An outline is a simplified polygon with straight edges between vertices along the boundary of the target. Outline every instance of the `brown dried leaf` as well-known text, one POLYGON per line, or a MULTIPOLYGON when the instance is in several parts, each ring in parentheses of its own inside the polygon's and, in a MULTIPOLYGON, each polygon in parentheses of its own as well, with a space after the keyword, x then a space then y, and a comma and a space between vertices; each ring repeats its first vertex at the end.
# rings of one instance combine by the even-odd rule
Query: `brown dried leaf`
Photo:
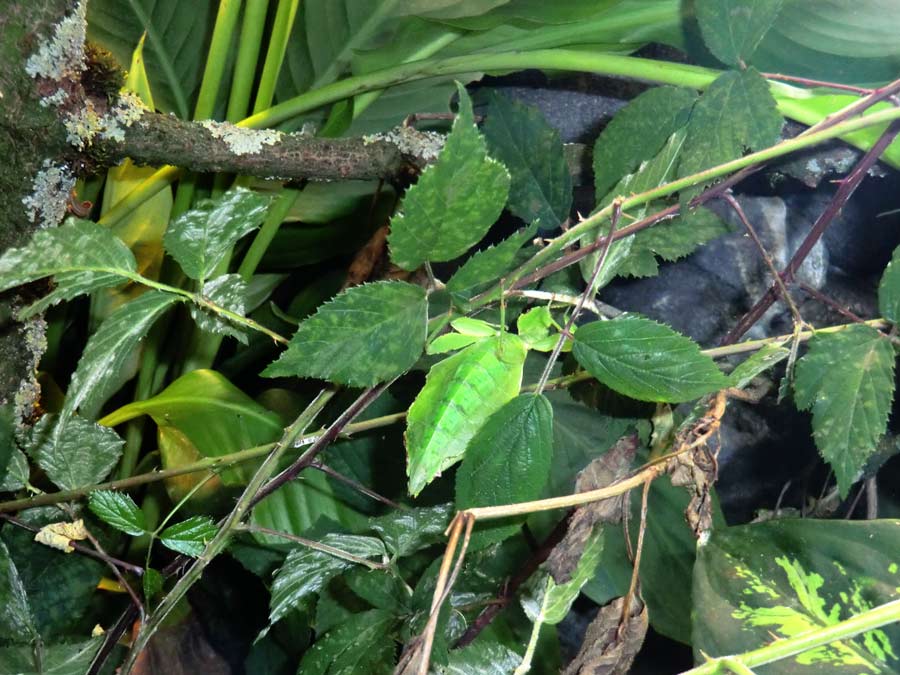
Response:
POLYGON ((87 533, 84 524, 83 519, 78 519, 73 522, 65 522, 51 523, 41 528, 35 535, 34 540, 39 543, 46 545, 66 553, 71 553, 75 549, 69 544, 73 540, 79 541, 87 538, 87 533))
POLYGON ((644 640, 648 625, 648 618, 646 606, 636 598, 632 601, 627 620, 621 624, 624 598, 620 597, 601 608, 594 620, 589 624, 580 651, 567 668, 563 671, 564 675, 624 675, 629 669, 644 640))

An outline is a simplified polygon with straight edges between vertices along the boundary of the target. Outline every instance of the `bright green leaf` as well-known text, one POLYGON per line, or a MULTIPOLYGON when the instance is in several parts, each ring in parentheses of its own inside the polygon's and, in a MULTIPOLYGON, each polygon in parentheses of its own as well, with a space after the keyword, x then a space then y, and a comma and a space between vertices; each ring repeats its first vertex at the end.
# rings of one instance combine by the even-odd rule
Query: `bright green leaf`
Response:
POLYGON ((460 334, 461 333, 447 333, 433 340, 426 348, 426 353, 432 355, 445 353, 462 349, 483 339, 477 336, 460 334))
POLYGON ((426 383, 409 410, 405 438, 408 458, 407 471, 410 494, 415 495, 445 469, 461 459, 469 442, 489 416, 519 393, 526 350, 519 337, 507 334, 502 336, 487 338, 434 365, 429 372, 426 383))
POLYGON ((782 7, 783 0, 697 0, 696 5, 697 18, 706 46, 721 61, 731 66, 742 67, 749 63, 756 48, 775 21, 782 7))
POLYGON ((175 551, 193 557, 198 557, 216 534, 218 530, 216 523, 209 516, 194 516, 168 527, 159 534, 159 538, 162 544, 175 551))
MULTIPOLYGON (((896 553, 900 544, 900 529, 895 521, 856 521, 800 519, 780 519, 767 522, 713 530, 710 540, 699 548, 694 574, 694 649, 711 657, 745 652, 781 639, 825 628, 886 602, 897 600, 900 583, 896 553)), ((766 671, 775 675, 789 675, 818 672, 839 675, 858 675, 863 672, 895 672, 900 649, 900 627, 895 623, 859 636, 815 648, 766 666, 766 671)))
POLYGON ((768 344, 738 365, 728 376, 730 386, 740 389, 744 388, 757 376, 788 357, 790 351, 779 344, 768 344))
POLYGON ((900 246, 893 253, 892 259, 885 269, 881 279, 878 291, 879 311, 884 318, 896 324, 900 319, 900 246))
POLYGON ((696 93, 686 89, 666 86, 653 88, 637 96, 615 115, 598 137, 594 147, 593 164, 596 193, 598 199, 608 193, 624 176, 637 170, 640 164, 657 155, 671 135, 686 123, 689 111, 697 99, 696 93))
POLYGON ((13 641, 22 642, 29 642, 37 638, 38 634, 23 582, 5 544, 0 539, 0 625, 3 629, 4 636, 13 641))
POLYGON ((89 506, 92 512, 102 520, 113 527, 132 536, 140 536, 146 532, 146 521, 143 513, 130 496, 121 492, 109 490, 91 492, 89 499, 89 506))
POLYGON ((393 511, 388 514, 371 519, 370 526, 382 539, 395 558, 404 557, 413 553, 420 549, 443 540, 443 534, 449 524, 452 511, 450 505, 439 505, 437 506, 393 511))
POLYGON ((271 198, 243 188, 236 188, 213 200, 202 201, 193 209, 180 215, 170 223, 163 240, 166 250, 181 266, 183 271, 191 278, 204 281, 211 275, 237 240, 259 226, 264 218, 271 198))
POLYGON ((511 212, 526 222, 539 220, 551 229, 567 220, 572 202, 572 181, 558 131, 549 125, 537 108, 510 100, 492 91, 489 99, 486 120, 482 128, 491 156, 504 163, 511 176, 508 207, 511 212))
POLYGON ((332 301, 321 306, 315 315, 302 322, 287 349, 278 360, 268 366, 262 375, 271 377, 284 376, 318 377, 350 386, 371 386, 391 379, 409 369, 421 355, 426 339, 427 303, 423 288, 403 282, 395 281, 368 284, 348 289, 332 301))
MULTIPOLYGON (((224 274, 204 283, 200 293, 207 299, 219 307, 238 315, 244 316, 247 310, 246 306, 248 287, 246 282, 237 274, 224 274)), ((190 307, 190 312, 193 319, 202 330, 213 333, 231 336, 246 345, 248 341, 245 329, 234 324, 228 317, 218 314, 214 311, 204 307, 200 307, 192 303, 190 307)))
MULTIPOLYGON (((542 395, 522 394, 507 403, 490 417, 470 441, 464 458, 456 474, 456 506, 460 510, 476 507, 524 502, 540 498, 550 474, 553 446, 553 410, 548 400, 542 395)), ((510 522, 506 519, 476 525, 475 536, 481 545, 501 540, 513 534, 519 529, 521 522, 510 522)))
POLYGON ((454 330, 463 335, 477 337, 481 338, 494 336, 499 333, 498 327, 485 321, 468 317, 461 317, 451 321, 451 326, 454 330))
POLYGON ((103 405, 123 384, 122 372, 126 372, 125 363, 132 357, 132 353, 158 318, 174 304, 181 300, 180 296, 156 291, 150 291, 120 307, 108 317, 90 337, 70 382, 62 415, 67 416, 77 410, 86 418, 95 418, 103 405))
POLYGON ((304 655, 297 671, 307 675, 351 675, 361 673, 381 674, 391 672, 395 663, 395 654, 396 646, 391 634, 394 626, 397 621, 392 612, 376 609, 354 615, 316 640, 314 644, 304 655))
POLYGON ((52 413, 43 417, 31 430, 26 447, 28 453, 46 473, 50 480, 62 489, 74 489, 95 484, 103 480, 118 462, 124 442, 114 430, 103 427, 80 416, 73 416, 65 420, 52 413))
POLYGON ((319 543, 336 550, 334 554, 307 547, 294 548, 289 554, 275 576, 272 584, 269 623, 276 623, 292 609, 302 605, 314 594, 319 592, 334 577, 358 564, 350 559, 336 554, 342 552, 358 558, 375 558, 378 563, 386 554, 384 545, 378 538, 345 534, 331 533, 324 536, 319 543))
POLYGON ((640 316, 624 316, 610 321, 596 321, 583 326, 576 332, 573 353, 577 361, 601 382, 616 391, 638 400, 662 402, 677 402, 688 401, 728 386, 727 379, 710 358, 702 354, 697 344, 666 326, 640 316))
POLYGON ((427 261, 448 261, 460 256, 483 237, 499 215, 506 201, 510 183, 509 173, 503 165, 487 156, 485 141, 474 124, 471 102, 464 88, 459 85, 459 111, 439 158, 423 172, 417 183, 408 190, 401 206, 401 212, 392 219, 389 240, 392 261, 403 269, 412 270, 427 261))
MULTIPOLYGON (((779 140, 783 121, 768 85, 764 78, 753 67, 743 71, 731 71, 723 73, 711 84, 693 109, 687 129, 688 133, 678 169, 678 176, 683 177, 742 156, 746 150, 757 151, 773 145, 779 140)), ((682 193, 682 202, 703 187, 699 186, 682 193)))
POLYGON ((857 480, 866 461, 875 451, 879 440, 885 431, 894 391, 894 351, 891 343, 876 330, 864 325, 854 325, 838 332, 817 334, 810 341, 808 353, 796 363, 794 383, 795 400, 799 409, 811 409, 815 442, 822 456, 834 470, 841 494, 845 498, 852 484, 857 480))

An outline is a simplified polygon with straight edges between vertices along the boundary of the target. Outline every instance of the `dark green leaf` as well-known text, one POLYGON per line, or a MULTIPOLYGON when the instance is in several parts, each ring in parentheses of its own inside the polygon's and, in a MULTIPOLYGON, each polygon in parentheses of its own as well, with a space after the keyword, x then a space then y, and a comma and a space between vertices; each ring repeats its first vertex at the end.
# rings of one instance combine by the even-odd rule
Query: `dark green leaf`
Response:
POLYGON ((511 212, 526 222, 540 220, 548 228, 553 229, 568 218, 572 200, 572 181, 558 131, 549 125, 537 108, 524 105, 492 92, 489 100, 486 120, 482 128, 491 156, 503 162, 511 176, 508 207, 511 212))
POLYGON ((163 240, 166 251, 179 263, 183 271, 193 279, 204 281, 211 275, 237 240, 259 226, 265 216, 270 201, 268 197, 243 188, 236 188, 213 200, 204 200, 193 209, 179 216, 170 223, 163 240))
MULTIPOLYGON (((241 316, 246 315, 247 284, 238 274, 224 274, 204 283, 200 293, 207 299, 219 307, 241 316)), ((190 312, 193 319, 202 330, 233 337, 243 344, 247 344, 248 340, 245 329, 234 324, 230 319, 204 307, 202 308, 192 303, 190 307, 190 312)))
POLYGON ((742 67, 749 63, 756 48, 775 21, 782 7, 783 0, 697 0, 696 5, 697 18, 707 47, 721 61, 731 66, 742 67))
MULTIPOLYGON (((710 540, 699 548, 694 575, 694 649, 712 657, 745 652, 777 640, 828 627, 888 601, 897 601, 900 582, 896 553, 900 544, 900 529, 894 521, 820 521, 809 519, 783 519, 761 523, 713 530, 710 540)), ((766 672, 781 675, 819 672, 840 675, 857 675, 862 672, 895 672, 900 645, 900 627, 895 623, 856 637, 818 647, 766 666, 766 672)))
POLYGON ((314 594, 319 592, 332 578, 358 564, 347 558, 335 554, 341 552, 360 558, 378 558, 377 562, 386 555, 384 545, 378 538, 332 533, 324 536, 319 543, 336 550, 332 553, 306 547, 295 548, 289 553, 282 566, 275 575, 271 591, 269 622, 274 623, 278 621, 294 608, 303 604, 314 594))
POLYGON ((471 102, 464 88, 459 85, 459 112, 438 160, 424 171, 416 184, 408 190, 402 203, 401 212, 392 219, 389 240, 392 261, 403 269, 412 270, 427 261, 448 261, 460 256, 481 239, 498 217, 506 201, 510 183, 509 173, 503 165, 487 156, 485 141, 474 124, 471 102))
POLYGON ((516 335, 506 335, 485 339, 434 365, 429 372, 426 383, 409 410, 405 438, 408 458, 407 471, 410 494, 415 495, 445 469, 461 459, 469 442, 489 416, 519 393, 526 350, 524 344, 516 335))
POLYGON ((26 448, 28 453, 46 473, 49 478, 61 489, 74 489, 95 484, 103 480, 118 462, 124 442, 114 430, 101 426, 76 415, 64 421, 57 414, 44 416, 31 431, 26 448))
POLYGON ((22 311, 23 317, 32 315, 60 301, 101 288, 120 284, 136 272, 136 261, 128 247, 107 228, 89 221, 75 220, 56 228, 39 230, 25 247, 8 249, 0 258, 0 292, 48 276, 56 276, 57 288, 48 296, 22 311))
POLYGON ((424 290, 418 286, 398 281, 387 281, 352 287, 332 301, 321 306, 315 315, 301 323, 288 348, 277 361, 269 365, 262 374, 269 377, 286 376, 317 377, 352 386, 371 386, 391 379, 409 369, 421 355, 425 342, 427 326, 427 302, 424 290))
MULTIPOLYGON (((688 133, 678 169, 678 176, 683 177, 740 157, 746 150, 757 151, 773 145, 779 140, 783 121, 766 81, 754 68, 743 71, 729 71, 719 76, 710 86, 693 109, 687 129, 688 133)), ((682 194, 682 202, 703 187, 699 186, 682 194)))
POLYGON ((687 122, 688 112, 698 98, 691 90, 667 86, 653 88, 639 95, 615 115, 598 137, 594 147, 593 164, 596 193, 598 199, 604 196, 626 175, 635 171, 641 163, 657 155, 671 135, 687 122))
POLYGON ((879 311, 884 318, 896 324, 900 319, 900 246, 894 251, 891 262, 887 266, 881 279, 878 291, 879 311))
POLYGON ((39 643, 35 645, 4 647, 0 648, 0 672, 21 675, 82 675, 88 671, 94 656, 102 644, 103 638, 99 637, 84 642, 52 644, 44 645, 39 643))
POLYGON ((89 339, 70 382, 62 413, 65 417, 78 410, 85 418, 95 418, 103 405, 119 388, 123 383, 122 373, 127 371, 124 364, 132 357, 132 353, 158 318, 174 304, 180 301, 180 296, 156 291, 149 291, 121 306, 104 321, 89 339))
POLYGON ((443 540, 443 534, 449 524, 452 511, 450 504, 437 506, 393 511, 386 515, 371 519, 370 526, 381 538, 394 558, 406 557, 420 549, 443 540))
MULTIPOLYGON (((522 394, 507 403, 490 417, 472 439, 456 475, 456 505, 459 510, 475 507, 517 503, 540 498, 550 473, 553 447, 553 410, 548 400, 542 395, 522 394)), ((522 523, 503 520, 476 525, 476 535, 479 546, 501 540, 515 533, 522 523)))
POLYGON ((448 664, 442 667, 438 665, 437 670, 438 675, 471 675, 475 673, 482 675, 510 675, 522 661, 522 656, 499 642, 492 641, 488 639, 477 639, 470 645, 461 649, 451 650, 448 664))
POLYGON ((142 584, 144 596, 147 601, 151 600, 162 591, 165 579, 161 573, 153 568, 146 567, 142 576, 142 584))
POLYGON ((183 554, 193 557, 199 556, 218 531, 216 523, 209 516, 194 516, 168 527, 160 533, 159 538, 162 544, 171 549, 183 554))
POLYGON ((392 672, 395 661, 395 643, 391 636, 396 620, 391 612, 375 609, 355 615, 317 640, 303 656, 298 671, 306 675, 357 675, 364 672, 373 675, 385 675, 392 672))
POLYGON ((512 268, 522 247, 537 231, 538 223, 534 222, 526 228, 522 229, 501 242, 476 253, 457 270, 447 283, 447 288, 456 303, 464 303, 489 284, 494 282, 512 268))
POLYGON ((889 341, 874 329, 864 325, 854 325, 838 332, 817 334, 810 341, 809 352, 796 363, 794 387, 796 405, 801 409, 812 409, 815 442, 822 456, 833 468, 841 494, 845 497, 868 459, 876 450, 878 441, 885 432, 894 390, 894 350, 889 341))
POLYGON ((140 536, 146 532, 146 521, 143 513, 130 496, 121 492, 109 490, 91 492, 89 500, 89 506, 92 512, 102 520, 113 527, 132 536, 140 536))
POLYGON ((578 362, 602 383, 619 392, 637 400, 664 402, 677 402, 688 401, 728 386, 727 379, 710 358, 702 354, 695 342, 665 326, 639 316, 625 316, 609 321, 597 321, 583 326, 576 332, 573 353, 578 362))
POLYGON ((9 459, 4 480, 0 482, 0 492, 12 492, 24 488, 29 478, 30 474, 27 458, 22 451, 17 448, 12 448, 12 452, 9 459))
POLYGON ((0 492, 8 481, 10 463, 15 453, 19 452, 16 446, 15 437, 15 431, 13 405, 7 404, 0 406, 0 492))
POLYGON ((0 539, 0 627, 2 627, 4 636, 11 640, 21 642, 30 642, 38 637, 38 633, 25 589, 16 566, 5 544, 0 539))

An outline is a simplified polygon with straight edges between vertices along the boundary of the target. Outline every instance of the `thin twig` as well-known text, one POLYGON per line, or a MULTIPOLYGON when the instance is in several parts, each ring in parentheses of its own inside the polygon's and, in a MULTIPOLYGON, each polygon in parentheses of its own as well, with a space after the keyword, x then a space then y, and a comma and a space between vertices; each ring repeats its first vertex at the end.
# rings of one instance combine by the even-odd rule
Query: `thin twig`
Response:
POLYGON ((838 313, 856 323, 864 323, 864 320, 853 312, 848 308, 843 306, 838 302, 805 283, 800 280, 797 284, 803 291, 818 301, 834 310, 838 313))
POLYGON ((255 533, 278 537, 327 554, 373 569, 385 569, 388 565, 381 563, 377 563, 323 543, 311 540, 289 533, 253 524, 241 524, 235 529, 251 533, 255 533))
MULTIPOLYGON (((534 290, 518 290, 512 290, 508 291, 504 294, 509 297, 520 297, 542 301, 557 304, 574 306, 579 302, 580 296, 576 296, 562 293, 534 290)), ((585 302, 583 308, 598 316, 603 317, 613 318, 624 313, 623 311, 595 299, 585 302)))
POLYGON ((838 83, 801 77, 770 73, 762 73, 763 77, 772 80, 788 82, 815 87, 824 87, 839 90, 847 91, 863 95, 870 95, 875 91, 872 89, 838 83))
MULTIPOLYGON (((629 589, 623 601, 622 613, 620 623, 620 632, 628 623, 628 619, 630 615, 630 607, 632 600, 637 592, 639 577, 639 572, 646 528, 649 490, 652 484, 652 479, 648 479, 644 484, 642 495, 640 521, 638 536, 634 558, 632 576, 629 589)), ((630 503, 626 495, 624 507, 625 512, 629 509, 630 503)))
POLYGON ((344 475, 338 472, 329 466, 316 459, 310 464, 310 468, 316 469, 341 482, 364 495, 393 508, 401 510, 405 510, 409 508, 381 495, 355 480, 344 475))

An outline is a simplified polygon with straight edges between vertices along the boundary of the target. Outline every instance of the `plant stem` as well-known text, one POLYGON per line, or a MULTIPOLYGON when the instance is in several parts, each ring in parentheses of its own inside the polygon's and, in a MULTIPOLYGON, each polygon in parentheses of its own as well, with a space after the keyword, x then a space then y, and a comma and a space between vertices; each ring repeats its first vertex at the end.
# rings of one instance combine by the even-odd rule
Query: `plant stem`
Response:
POLYGON ((245 281, 249 282, 265 253, 300 194, 300 190, 288 188, 281 191, 276 199, 269 208, 264 222, 256 234, 238 269, 238 273, 245 281))
POLYGON ((269 40, 269 44, 253 109, 254 114, 259 113, 271 106, 277 82, 281 69, 289 38, 298 8, 299 0, 279 0, 269 40))
POLYGON ((370 569, 384 569, 387 565, 379 563, 354 555, 342 550, 323 543, 314 541, 285 532, 253 524, 243 524, 235 529, 250 533, 256 533, 279 537, 284 539, 356 564, 362 565, 370 569))
POLYGON ((849 639, 866 632, 900 620, 900 600, 894 600, 832 625, 818 628, 794 637, 780 638, 761 648, 738 655, 712 659, 701 665, 682 673, 682 675, 714 675, 723 672, 723 666, 730 669, 734 663, 750 668, 774 662, 841 640, 849 639))

